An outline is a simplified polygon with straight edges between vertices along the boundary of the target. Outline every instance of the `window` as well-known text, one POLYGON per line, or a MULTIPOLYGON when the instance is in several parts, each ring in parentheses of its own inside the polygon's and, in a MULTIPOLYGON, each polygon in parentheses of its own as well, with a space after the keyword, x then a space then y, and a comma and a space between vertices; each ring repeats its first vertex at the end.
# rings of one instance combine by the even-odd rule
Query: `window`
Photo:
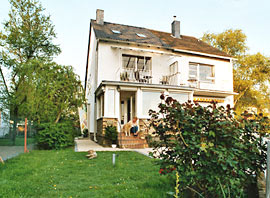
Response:
POLYGON ((170 65, 170 75, 174 75, 178 73, 178 61, 175 62, 170 65))
POLYGON ((135 34, 138 36, 144 38, 146 38, 146 35, 138 33, 135 34))
POLYGON ((123 54, 122 57, 123 68, 126 69, 132 69, 136 71, 138 70, 145 71, 150 71, 151 69, 151 57, 140 56, 128 55, 123 54))
POLYGON ((148 113, 150 109, 154 110, 158 110, 158 106, 161 101, 160 97, 161 93, 159 92, 143 91, 142 93, 143 97, 142 112, 142 113, 144 116, 148 116, 149 115, 148 113))
POLYGON ((183 103, 188 101, 189 100, 189 96, 188 93, 183 93, 185 92, 181 93, 176 93, 172 92, 174 93, 169 93, 170 96, 175 99, 180 103, 183 103))
POLYGON ((116 34, 121 34, 121 32, 117 30, 112 29, 111 31, 116 34))
POLYGON ((214 75, 214 67, 213 65, 209 65, 197 63, 189 63, 189 79, 192 80, 197 80, 201 82, 212 83, 213 83, 215 78, 214 75))
POLYGON ((106 101, 107 105, 106 107, 109 109, 106 109, 106 113, 110 116, 112 117, 115 116, 115 90, 113 89, 108 89, 107 92, 107 97, 108 101, 107 102, 106 101))
POLYGON ((104 95, 102 95, 98 98, 97 102, 97 106, 99 107, 97 109, 98 113, 97 111, 98 118, 105 116, 104 115, 104 95))

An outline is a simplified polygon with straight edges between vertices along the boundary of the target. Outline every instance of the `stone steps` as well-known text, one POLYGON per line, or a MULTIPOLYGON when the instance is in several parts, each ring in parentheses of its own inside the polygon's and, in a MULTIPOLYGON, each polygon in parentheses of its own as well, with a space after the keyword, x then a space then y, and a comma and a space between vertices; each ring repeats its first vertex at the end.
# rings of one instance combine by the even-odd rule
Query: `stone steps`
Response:
POLYGON ((132 134, 129 136, 125 136, 125 133, 120 133, 118 137, 118 144, 120 148, 135 148, 133 149, 138 148, 148 148, 148 145, 146 140, 141 138, 140 136, 133 136, 132 134))

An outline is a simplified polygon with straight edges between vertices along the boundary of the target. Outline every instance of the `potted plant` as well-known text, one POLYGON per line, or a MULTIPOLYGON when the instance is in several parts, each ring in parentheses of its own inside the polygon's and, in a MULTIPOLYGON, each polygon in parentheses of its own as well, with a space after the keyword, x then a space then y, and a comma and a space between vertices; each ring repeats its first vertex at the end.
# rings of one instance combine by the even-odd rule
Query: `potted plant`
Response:
POLYGON ((86 138, 88 137, 89 133, 88 134, 88 129, 86 127, 83 131, 83 137, 86 138))
POLYGON ((115 148, 116 148, 118 136, 118 132, 116 126, 114 126, 110 125, 106 127, 105 130, 105 138, 108 140, 112 142, 112 147, 115 148))

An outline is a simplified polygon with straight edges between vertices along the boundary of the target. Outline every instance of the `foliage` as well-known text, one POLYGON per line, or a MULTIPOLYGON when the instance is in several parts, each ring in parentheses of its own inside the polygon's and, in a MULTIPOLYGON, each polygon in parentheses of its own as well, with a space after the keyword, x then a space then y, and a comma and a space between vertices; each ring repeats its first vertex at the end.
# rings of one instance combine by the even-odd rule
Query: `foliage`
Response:
POLYGON ((84 100, 83 95, 79 92, 82 90, 81 83, 78 76, 73 72, 73 68, 70 66, 64 66, 58 65, 52 62, 50 63, 43 63, 37 60, 33 60, 26 65, 25 66, 25 72, 22 71, 22 75, 26 76, 26 80, 22 82, 17 93, 16 100, 23 100, 25 97, 26 102, 20 105, 19 113, 31 118, 38 123, 43 122, 53 122, 57 123, 61 118, 64 119, 72 114, 77 114, 77 107, 81 105, 84 100))
POLYGON ((43 13, 44 9, 36 0, 10 0, 11 7, 8 20, 4 21, 3 25, 3 30, 0 31, 0 69, 2 80, 5 86, 5 93, 6 97, 4 101, 6 107, 10 112, 10 119, 13 120, 13 141, 15 145, 15 139, 17 120, 19 116, 26 117, 25 113, 19 113, 22 104, 28 103, 28 101, 23 88, 27 88, 26 82, 28 78, 24 75, 27 71, 26 66, 33 60, 38 60, 44 62, 51 61, 54 56, 60 54, 60 48, 52 42, 56 35, 49 16, 47 16, 43 13), (8 75, 3 75, 4 68, 8 70, 8 75))
POLYGON ((256 107, 260 113, 265 109, 270 109, 269 95, 270 96, 269 84, 270 80, 270 60, 266 57, 259 53, 249 55, 247 52, 246 35, 239 29, 234 30, 230 29, 218 34, 208 33, 203 34, 202 40, 215 47, 225 52, 235 58, 233 62, 234 66, 234 91, 238 93, 235 97, 234 106, 238 115, 249 107, 256 107))
POLYGON ((244 189, 251 183, 256 183, 256 175, 266 167, 266 144, 261 139, 267 135, 267 130, 269 130, 269 120, 261 115, 252 120, 247 119, 247 114, 238 121, 234 116, 229 105, 225 108, 221 106, 217 107, 215 103, 207 107, 203 107, 198 104, 193 105, 190 101, 183 104, 181 104, 172 98, 161 95, 162 103, 160 103, 158 112, 150 110, 151 120, 151 126, 155 129, 155 133, 161 140, 155 143, 153 156, 159 155, 161 160, 159 162, 161 169, 167 170, 175 167, 181 177, 179 183, 182 192, 189 188, 205 197, 222 197, 224 193, 230 193, 231 197, 241 197, 245 194, 244 189))
POLYGON ((110 126, 106 126, 105 131, 105 138, 112 141, 113 144, 116 144, 117 142, 118 136, 118 132, 116 126, 108 125, 110 126))
POLYGON ((264 108, 268 108, 270 104, 269 99, 270 90, 269 89, 268 84, 270 81, 270 61, 266 57, 259 53, 251 55, 240 56, 234 65, 234 90, 240 94, 235 96, 235 100, 236 108, 237 112, 243 112, 246 107, 256 107, 261 113, 264 108))
MULTIPOLYGON (((1 79, 0 83, 4 85, 5 89, 0 91, 0 95, 5 97, 5 106, 10 112, 10 119, 13 120, 13 141, 15 145, 15 140, 17 121, 18 117, 26 117, 38 123, 56 123, 71 118, 78 121, 77 107, 81 105, 84 100, 81 83, 78 76, 74 72, 71 66, 62 66, 57 64, 52 61, 55 56, 59 55, 61 51, 58 45, 54 44, 53 40, 57 37, 49 15, 48 17, 44 12, 45 10, 37 0, 10 0, 11 8, 9 15, 9 19, 3 23, 3 30, 0 31, 0 67, 1 79), (8 70, 9 75, 4 75, 4 70, 8 70)), ((71 134, 66 134, 64 128, 64 124, 48 126, 46 125, 45 129, 41 132, 40 136, 53 133, 45 130, 52 129, 56 129, 61 132, 63 136, 68 136, 71 134)), ((63 147, 66 143, 53 142, 53 144, 50 139, 47 146, 43 147, 54 148, 63 147)), ((54 134, 50 135, 55 138, 54 134)), ((69 140, 69 137, 64 138, 69 140)))
POLYGON ((39 125, 38 127, 38 131, 36 139, 37 139, 37 146, 42 149, 61 149, 65 148, 74 144, 75 130, 70 122, 64 122, 62 123, 53 123, 55 124, 49 123, 44 123, 39 125))
MULTIPOLYGON (((7 138, 0 138, 0 146, 13 146, 13 142, 11 141, 9 137, 5 137, 7 138)), ((24 137, 17 137, 15 142, 15 146, 24 146, 24 141, 25 141, 24 137)), ((28 136, 27 141, 27 143, 28 145, 36 143, 35 142, 35 138, 30 137, 30 139, 28 136)))
POLYGON ((88 137, 89 133, 88 129, 86 127, 83 131, 83 137, 88 137))
POLYGON ((147 197, 162 198, 166 197, 166 191, 174 190, 169 186, 175 184, 166 177, 158 175, 159 166, 152 164, 155 160, 135 152, 117 152, 116 165, 112 166, 112 152, 97 152, 98 157, 89 161, 85 156, 86 152, 76 152, 72 149, 66 149, 64 150, 57 150, 45 151, 38 150, 27 153, 6 161, 5 166, 0 165, 0 173, 1 183, 0 187, 1 197, 45 197, 56 198, 63 197, 68 198, 72 197, 111 198, 119 197, 130 198, 147 197))
POLYGON ((223 32, 218 34, 210 33, 205 33, 202 38, 202 40, 215 47, 225 52, 230 55, 235 57, 241 55, 245 53, 248 48, 246 44, 246 35, 239 29, 234 30, 232 29, 228 29, 223 32))
POLYGON ((4 49, 2 52, 3 60, 6 65, 15 69, 15 70, 20 68, 19 64, 24 63, 33 58, 50 59, 55 55, 60 54, 60 48, 56 45, 52 43, 53 39, 57 37, 53 26, 49 16, 47 16, 43 13, 44 9, 41 5, 37 0, 10 0, 11 7, 11 11, 9 13, 9 20, 3 23, 4 27, 4 31, 0 32, 1 45, 4 49))

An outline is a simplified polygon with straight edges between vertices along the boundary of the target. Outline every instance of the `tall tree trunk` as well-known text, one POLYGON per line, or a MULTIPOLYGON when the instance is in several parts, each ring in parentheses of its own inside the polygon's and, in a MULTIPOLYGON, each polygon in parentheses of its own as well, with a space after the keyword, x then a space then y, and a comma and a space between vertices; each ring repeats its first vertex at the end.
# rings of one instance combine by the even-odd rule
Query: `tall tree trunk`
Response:
POLYGON ((12 143, 14 146, 15 144, 17 132, 17 127, 18 113, 18 109, 16 106, 11 114, 12 115, 11 120, 13 120, 13 125, 11 137, 12 143))
POLYGON ((248 86, 243 90, 245 91, 243 91, 239 94, 237 98, 234 102, 234 107, 236 105, 238 101, 242 98, 242 95, 243 97, 246 92, 251 86, 252 85, 248 86))
POLYGON ((7 95, 10 96, 7 84, 1 67, 0 65, 0 70, 1 76, 3 80, 6 90, 7 95))

